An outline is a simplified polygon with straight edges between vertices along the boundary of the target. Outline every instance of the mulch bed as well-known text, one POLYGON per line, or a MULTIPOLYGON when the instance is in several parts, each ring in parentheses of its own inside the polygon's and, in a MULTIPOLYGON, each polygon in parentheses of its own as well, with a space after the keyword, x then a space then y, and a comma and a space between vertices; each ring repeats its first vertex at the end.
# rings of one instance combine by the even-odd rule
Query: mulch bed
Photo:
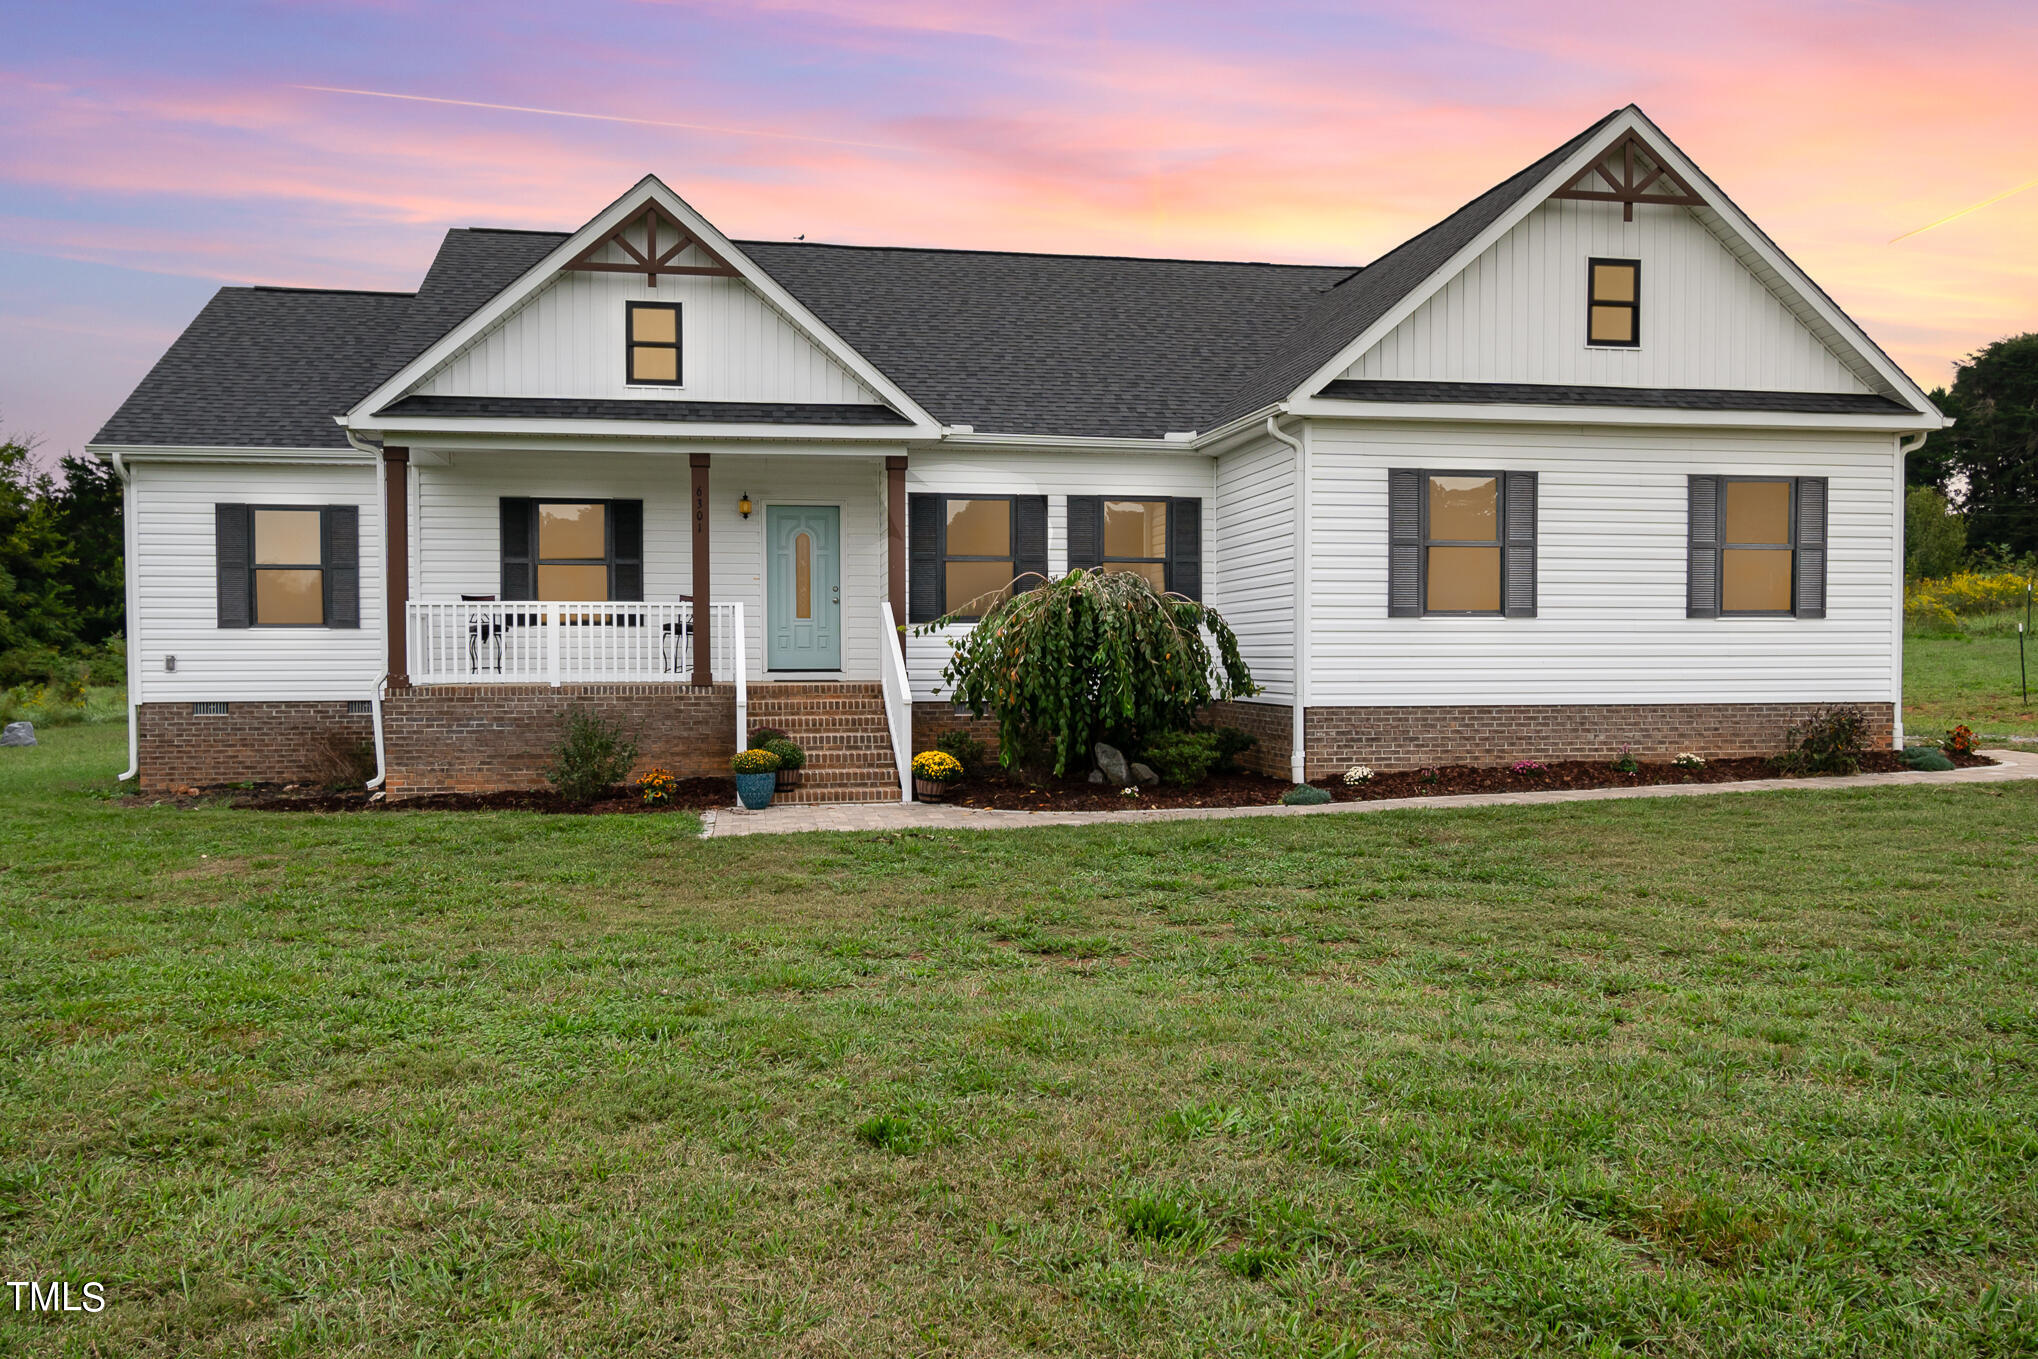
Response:
MULTIPOLYGON (((235 809, 289 812, 527 811, 564 814, 657 814, 678 811, 699 811, 733 805, 735 791, 731 779, 710 777, 678 780, 670 804, 647 806, 635 790, 615 789, 609 797, 587 804, 569 804, 550 790, 526 790, 471 794, 449 794, 391 800, 357 790, 340 791, 265 785, 231 798, 235 809)), ((241 790, 212 790, 212 796, 241 790)))
MULTIPOLYGON (((1767 758, 1716 759, 1695 770, 1664 764, 1645 764, 1629 775, 1598 761, 1555 761, 1539 774, 1516 774, 1510 766, 1482 767, 1454 765, 1422 770, 1378 773, 1370 782, 1347 786, 1339 776, 1312 781, 1340 803, 1462 794, 1735 782, 1780 777, 1767 758)), ((1145 808, 1232 807, 1274 805, 1291 785, 1287 781, 1250 773, 1220 774, 1195 787, 1154 786, 1135 799, 1107 786, 1080 780, 1028 781, 1002 770, 972 776, 949 802, 960 806, 998 810, 1117 811, 1145 808)), ((1909 769, 1898 753, 1883 751, 1863 754, 1861 773, 1892 773, 1909 769)), ((1951 756, 1956 765, 1964 767, 1994 763, 1980 756, 1951 756)))

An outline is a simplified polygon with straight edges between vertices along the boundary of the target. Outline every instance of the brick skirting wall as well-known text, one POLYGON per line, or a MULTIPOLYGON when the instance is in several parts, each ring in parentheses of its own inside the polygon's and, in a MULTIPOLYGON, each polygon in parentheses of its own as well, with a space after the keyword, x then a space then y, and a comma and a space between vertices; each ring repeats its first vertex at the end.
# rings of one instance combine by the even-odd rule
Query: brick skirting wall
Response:
POLYGON ((346 701, 254 702, 230 702, 224 715, 195 716, 193 703, 152 702, 139 705, 137 715, 140 790, 150 792, 248 782, 323 783, 339 781, 360 771, 362 744, 372 742, 372 719, 368 714, 349 715, 346 701))
POLYGON ((999 726, 996 716, 972 717, 966 709, 958 711, 951 703, 935 700, 914 702, 913 709, 913 754, 935 749, 939 738, 950 732, 960 730, 967 731, 983 743, 992 758, 996 758, 1000 743, 999 726))
POLYGON ((1278 778, 1289 778, 1292 741, 1292 706, 1231 701, 1211 705, 1204 717, 1210 725, 1236 727, 1256 738, 1258 743, 1237 758, 1240 767, 1278 778))
POLYGON ((545 787, 543 772, 566 729, 569 711, 579 708, 619 722, 640 745, 632 776, 659 766, 682 778, 728 776, 735 738, 734 685, 648 684, 523 685, 451 685, 391 690, 383 704, 388 793, 392 798, 454 792, 478 792, 545 787))
MULTIPOLYGON (((1311 707, 1306 714, 1306 771, 1311 779, 1337 774, 1358 763, 1389 771, 1448 764, 1495 765, 1520 760, 1614 759, 1625 744, 1640 759, 1662 762, 1685 750, 1707 758, 1766 756, 1782 751, 1789 726, 1825 705, 1805 703, 1723 703, 1719 704, 1471 705, 1388 707, 1311 707)), ((1868 720, 1871 749, 1892 747, 1895 711, 1892 704, 1856 703, 1868 720)), ((1277 709, 1285 733, 1290 709, 1277 709)))

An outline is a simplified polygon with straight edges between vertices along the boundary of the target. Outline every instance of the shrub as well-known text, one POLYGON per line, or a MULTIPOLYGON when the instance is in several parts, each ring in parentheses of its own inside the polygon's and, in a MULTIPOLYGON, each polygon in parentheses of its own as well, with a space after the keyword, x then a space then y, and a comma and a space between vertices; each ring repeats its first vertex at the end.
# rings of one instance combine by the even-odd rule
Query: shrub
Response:
POLYGON ((1367 766, 1359 765, 1347 770, 1343 777, 1344 784, 1355 786, 1371 782, 1376 776, 1375 770, 1367 766))
POLYGON ((1291 787, 1282 794, 1279 800, 1282 805, 1296 806, 1319 805, 1332 801, 1330 793, 1323 789, 1308 784, 1299 784, 1291 787))
POLYGON ((352 738, 338 732, 328 732, 313 750, 310 762, 314 782, 322 787, 360 789, 374 776, 376 764, 373 740, 352 738))
MULTIPOLYGON (((943 675, 957 702, 979 716, 995 711, 1000 725, 1000 762, 1009 767, 1036 751, 1057 777, 1086 763, 1099 740, 1136 750, 1149 733, 1188 730, 1196 713, 1212 702, 1258 693, 1231 631, 1216 611, 1196 601, 1158 591, 1142 575, 1077 570, 1011 596, 957 640, 943 675), (1218 661, 1214 666, 1205 631, 1215 643, 1218 661)), ((917 630, 923 635, 954 622, 951 616, 917 630)))
POLYGON ((761 726, 752 728, 749 739, 749 748, 763 748, 768 741, 791 739, 786 731, 774 727, 761 726))
POLYGON ((952 756, 942 751, 926 751, 915 756, 912 762, 912 770, 915 777, 943 783, 951 783, 961 780, 964 775, 963 765, 952 756))
POLYGON ((670 805, 676 791, 677 780, 669 771, 661 767, 653 769, 640 777, 637 782, 644 804, 654 806, 670 805))
POLYGON ((1786 750, 1773 761, 1779 769, 1792 774, 1844 774, 1859 771, 1867 733, 1867 721, 1860 709, 1852 706, 1834 706, 1816 711, 1788 730, 1786 750))
POLYGON ((1238 772, 1238 757, 1258 744, 1257 738, 1236 727, 1219 726, 1212 729, 1217 743, 1218 760, 1215 767, 1217 772, 1227 773, 1238 772))
POLYGON ((1905 596, 1906 624, 1914 630, 1946 632, 1960 630, 1961 619, 2023 608, 2030 577, 2015 569, 1986 572, 1966 571, 1944 578, 1919 580, 1908 585, 1905 596))
POLYGON ((965 730, 958 729, 944 733, 935 743, 936 749, 951 756, 960 764, 966 773, 979 773, 989 765, 989 751, 983 742, 965 730))
POLYGON ((768 751, 777 756, 780 762, 778 768, 783 771, 796 771, 803 768, 806 758, 805 750, 787 736, 769 738, 754 743, 757 747, 768 751))
POLYGON ((1965 756, 1974 754, 1977 748, 1978 741, 1974 732, 1963 723, 1951 728, 1941 743, 1943 749, 1948 753, 1965 756))
POLYGON ((1906 764, 1913 770, 1932 772, 1945 772, 1957 767, 1939 747, 1928 746, 1907 747, 1903 753, 1906 764))
POLYGON ((766 749, 755 747, 735 753, 731 761, 732 773, 739 774, 774 773, 780 766, 778 756, 766 749))
POLYGON ((1621 773, 1631 775, 1639 772, 1640 766, 1629 745, 1623 745, 1610 765, 1614 770, 1621 773))
POLYGON ((1530 759, 1517 761, 1512 767, 1512 772, 1519 776, 1530 777, 1539 777, 1547 774, 1548 766, 1543 762, 1530 759))
POLYGON ((627 737, 619 723, 578 708, 569 714, 566 735, 554 749, 554 762, 544 770, 544 776, 562 798, 571 803, 589 803, 624 780, 639 751, 636 741, 627 737))
POLYGON ((1172 731, 1149 737, 1143 747, 1143 760, 1159 774, 1163 782, 1178 786, 1191 786, 1206 779, 1220 758, 1217 734, 1209 731, 1172 731))

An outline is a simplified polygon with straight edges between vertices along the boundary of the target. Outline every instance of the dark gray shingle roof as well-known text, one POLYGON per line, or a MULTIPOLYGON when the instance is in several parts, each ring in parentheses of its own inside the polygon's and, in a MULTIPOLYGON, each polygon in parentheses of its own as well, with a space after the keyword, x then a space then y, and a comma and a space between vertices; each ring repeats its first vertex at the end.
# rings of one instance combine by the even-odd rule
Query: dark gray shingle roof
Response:
POLYGON ((454 228, 447 232, 409 310, 390 334, 373 381, 354 395, 348 406, 394 374, 568 239, 568 233, 479 228, 454 228))
POLYGON ((727 402, 620 399, 534 398, 411 395, 383 408, 381 414, 393 416, 462 416, 484 418, 592 419, 831 426, 898 426, 911 422, 885 405, 855 404, 727 402))
POLYGON ((201 447, 346 448, 345 436, 334 420, 365 392, 391 334, 411 304, 411 294, 231 286, 217 292, 93 439, 98 444, 201 447))
POLYGON ((1376 380, 1334 380, 1321 389, 1321 397, 1358 402, 1512 404, 1699 410, 1734 412, 1785 412, 1827 414, 1907 414, 1911 408, 1880 394, 1696 389, 1655 389, 1573 385, 1376 380))

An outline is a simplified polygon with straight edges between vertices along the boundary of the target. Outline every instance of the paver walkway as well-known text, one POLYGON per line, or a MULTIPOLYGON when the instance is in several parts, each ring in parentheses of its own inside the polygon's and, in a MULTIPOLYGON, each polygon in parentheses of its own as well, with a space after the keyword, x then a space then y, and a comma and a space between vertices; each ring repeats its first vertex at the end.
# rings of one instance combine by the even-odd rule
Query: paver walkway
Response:
POLYGON ((702 837, 825 831, 864 831, 914 829, 1008 830, 1037 827, 1253 817, 1358 814, 1410 808, 1452 808, 1642 798, 1685 797, 1772 790, 1813 790, 1919 784, 1950 785, 2038 779, 2038 752, 1997 748, 1986 751, 1999 764, 1933 773, 1921 771, 1811 779, 1766 779, 1724 783, 1468 794, 1289 807, 1273 806, 1112 811, 998 811, 925 803, 776 805, 756 813, 732 808, 704 813, 702 837))

